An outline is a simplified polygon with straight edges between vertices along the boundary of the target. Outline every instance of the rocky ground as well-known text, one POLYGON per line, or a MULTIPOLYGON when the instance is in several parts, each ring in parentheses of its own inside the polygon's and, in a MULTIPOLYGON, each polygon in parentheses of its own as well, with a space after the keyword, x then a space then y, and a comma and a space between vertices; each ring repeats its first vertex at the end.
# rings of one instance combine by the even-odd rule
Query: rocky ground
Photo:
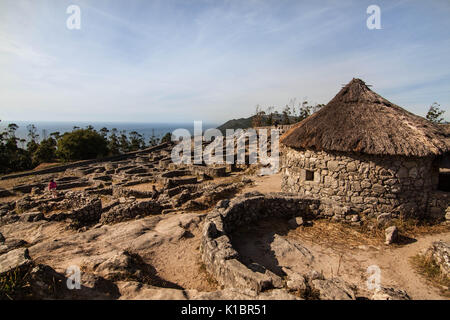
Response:
POLYGON ((358 298, 375 299, 448 299, 448 288, 432 284, 422 275, 414 271, 409 258, 422 252, 438 262, 445 271, 449 264, 448 256, 449 228, 444 226, 431 234, 420 233, 407 243, 385 244, 384 237, 364 233, 352 226, 321 220, 310 221, 270 219, 253 224, 233 233, 232 242, 241 262, 247 265, 257 262, 290 284, 258 292, 247 288, 231 288, 221 283, 212 274, 202 259, 201 247, 205 217, 219 201, 256 191, 263 193, 279 192, 281 187, 280 175, 258 176, 255 171, 245 167, 224 166, 212 167, 190 165, 175 167, 170 160, 170 148, 121 161, 93 164, 57 173, 25 177, 0 181, 0 296, 4 299, 227 299, 354 299, 358 298), (381 271, 381 284, 385 291, 376 292, 367 289, 368 266, 377 265, 381 271), (81 289, 69 289, 66 283, 71 271, 79 269, 81 274, 81 289), (54 198, 44 190, 50 178, 54 178, 59 186, 58 196, 54 198), (290 271, 307 276, 297 281, 290 271), (425 252, 430 247, 436 249, 425 252))

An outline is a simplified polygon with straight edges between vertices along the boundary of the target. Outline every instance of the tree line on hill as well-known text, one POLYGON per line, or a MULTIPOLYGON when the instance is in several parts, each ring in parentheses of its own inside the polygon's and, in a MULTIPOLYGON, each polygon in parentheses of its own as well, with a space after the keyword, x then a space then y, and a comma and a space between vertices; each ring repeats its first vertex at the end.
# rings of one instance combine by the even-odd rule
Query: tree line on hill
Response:
POLYGON ((218 129, 225 133, 227 129, 244 129, 266 126, 287 125, 299 122, 306 118, 313 113, 321 109, 325 104, 310 104, 308 101, 304 100, 297 103, 297 99, 293 98, 285 107, 281 109, 275 106, 269 106, 265 108, 257 104, 255 112, 251 117, 230 120, 218 127, 218 129))
MULTIPOLYGON (((260 105, 257 105, 255 113, 251 118, 252 127, 270 126, 277 125, 287 125, 299 122, 305 119, 325 106, 324 104, 318 104, 312 105, 306 100, 296 103, 296 98, 290 100, 290 103, 283 108, 281 113, 275 110, 277 108, 273 106, 267 107, 265 111, 260 105)), ((446 123, 442 116, 445 112, 445 110, 440 109, 440 104, 435 102, 430 106, 425 119, 437 124, 442 124, 446 123)))
POLYGON ((109 130, 105 127, 97 131, 91 126, 84 128, 74 127, 71 132, 67 132, 61 135, 60 132, 54 132, 39 142, 39 134, 37 134, 37 128, 33 125, 27 126, 28 134, 28 140, 20 139, 16 136, 16 131, 19 127, 15 123, 10 123, 6 129, 0 133, 0 174, 4 174, 13 172, 33 169, 40 164, 58 161, 59 162, 65 162, 92 159, 108 156, 112 156, 139 150, 162 143, 171 141, 171 133, 168 133, 160 139, 152 135, 147 143, 142 135, 135 131, 132 131, 128 133, 124 130, 119 132, 116 128, 109 130))
MULTIPOLYGON (((322 108, 325 104, 311 104, 305 100, 299 102, 294 98, 283 108, 272 106, 264 108, 259 105, 256 106, 255 114, 247 118, 232 119, 217 127, 225 135, 227 129, 245 129, 266 126, 288 125, 299 122, 305 119, 322 108)), ((445 112, 438 103, 434 102, 429 108, 426 117, 429 121, 439 124, 445 124, 444 118, 442 116, 445 112)))
POLYGON ((273 106, 268 106, 265 111, 259 104, 256 107, 255 113, 252 119, 252 127, 268 126, 281 125, 287 125, 299 122, 305 119, 312 114, 322 108, 325 104, 317 104, 311 105, 308 101, 304 100, 297 103, 297 99, 293 98, 281 111, 282 112, 276 111, 277 107, 273 106))

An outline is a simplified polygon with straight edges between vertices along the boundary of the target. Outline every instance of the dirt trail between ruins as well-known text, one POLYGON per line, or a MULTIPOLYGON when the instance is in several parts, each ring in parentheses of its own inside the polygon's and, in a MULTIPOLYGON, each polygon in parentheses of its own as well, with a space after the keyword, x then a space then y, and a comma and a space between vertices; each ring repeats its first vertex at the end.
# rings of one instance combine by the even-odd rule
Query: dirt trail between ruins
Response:
POLYGON ((301 273, 306 273, 311 270, 321 271, 326 278, 339 277, 357 286, 361 296, 368 293, 366 282, 371 273, 366 272, 368 267, 374 265, 379 266, 381 273, 380 286, 400 288, 406 290, 412 299, 448 299, 441 294, 440 290, 430 284, 420 275, 415 272, 410 262, 410 257, 414 256, 430 246, 432 242, 440 240, 450 241, 450 232, 415 237, 416 242, 405 245, 390 247, 373 239, 367 239, 361 234, 348 228, 344 229, 340 225, 324 221, 315 221, 313 226, 290 229, 286 221, 272 220, 255 225, 251 229, 241 230, 234 235, 233 244, 242 256, 242 260, 246 263, 255 262, 265 266, 274 273, 283 276, 282 267, 286 267, 301 273), (278 235, 304 248, 314 257, 312 264, 307 262, 307 255, 304 257, 284 252, 283 248, 278 246, 277 239, 278 235), (334 228, 348 233, 340 237, 334 228))

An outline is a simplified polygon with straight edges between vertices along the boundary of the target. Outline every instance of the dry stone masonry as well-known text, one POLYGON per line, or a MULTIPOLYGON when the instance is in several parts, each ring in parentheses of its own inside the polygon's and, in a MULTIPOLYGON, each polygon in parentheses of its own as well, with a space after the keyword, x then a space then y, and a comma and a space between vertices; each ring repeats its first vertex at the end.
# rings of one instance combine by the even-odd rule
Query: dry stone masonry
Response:
MULTIPOLYGON (((298 217, 305 219, 313 219, 322 215, 324 209, 317 200, 305 198, 297 195, 278 193, 264 195, 256 192, 242 195, 231 200, 223 200, 219 202, 213 211, 208 214, 204 226, 201 245, 202 259, 207 269, 216 279, 222 285, 226 287, 249 288, 258 292, 273 288, 283 288, 284 284, 281 278, 263 266, 253 263, 247 267, 240 261, 239 254, 233 247, 229 235, 239 227, 252 224, 269 217, 279 217, 287 220, 298 217)), ((290 272, 290 285, 296 287, 303 276, 290 272)), ((305 250, 281 238, 283 246, 290 246, 293 251, 305 252, 305 250)))
MULTIPOLYGON (((285 148, 282 166, 282 190, 286 192, 293 192, 303 196, 318 199, 330 199, 350 208, 358 213, 362 213, 373 217, 386 212, 411 216, 422 216, 428 213, 428 202, 438 183, 439 169, 435 166, 432 158, 385 157, 334 152, 303 150, 291 148, 285 148)), ((445 215, 445 210, 437 214, 442 219, 445 215)))

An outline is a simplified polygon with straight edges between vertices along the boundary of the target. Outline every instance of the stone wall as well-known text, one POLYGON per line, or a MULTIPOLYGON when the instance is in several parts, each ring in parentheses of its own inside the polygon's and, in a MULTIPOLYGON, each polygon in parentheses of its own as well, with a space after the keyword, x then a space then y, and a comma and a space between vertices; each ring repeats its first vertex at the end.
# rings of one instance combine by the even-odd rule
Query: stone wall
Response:
POLYGON ((446 220, 450 224, 450 192, 439 191, 435 191, 430 193, 429 201, 428 206, 428 215, 438 220, 446 220))
POLYGON ((208 214, 204 224, 201 247, 202 259, 207 269, 222 286, 233 288, 249 288, 259 292, 267 289, 283 287, 281 278, 259 264, 257 270, 251 269, 239 261, 239 255, 232 245, 229 235, 238 228, 269 216, 276 217, 288 218, 299 216, 306 218, 320 215, 320 204, 318 200, 306 199, 297 195, 277 194, 264 195, 257 193, 249 193, 231 200, 223 200, 219 202, 213 211, 208 214))
POLYGON ((433 164, 433 158, 383 157, 333 152, 316 152, 308 150, 297 150, 290 148, 284 148, 282 158, 282 191, 296 193, 303 196, 319 199, 330 199, 350 208, 357 212, 374 216, 387 212, 409 216, 421 216, 426 214, 430 192, 436 189, 439 177, 438 167, 433 164))
POLYGON ((160 214, 164 208, 157 202, 152 200, 137 202, 121 204, 113 207, 108 211, 101 214, 100 222, 104 224, 111 224, 120 222, 132 219, 138 216, 146 216, 152 214, 160 214))
POLYGON ((112 195, 116 198, 124 197, 128 197, 132 196, 136 198, 153 198, 156 194, 152 191, 142 191, 124 188, 120 186, 113 186, 112 189, 112 195))
POLYGON ((209 177, 223 177, 227 175, 227 167, 225 166, 218 166, 216 167, 212 166, 208 166, 192 165, 190 168, 192 174, 199 175, 205 174, 209 177))
POLYGON ((102 212, 102 205, 101 200, 97 198, 89 199, 86 204, 70 212, 67 217, 72 220, 71 226, 78 228, 91 225, 97 223, 100 219, 102 212))

